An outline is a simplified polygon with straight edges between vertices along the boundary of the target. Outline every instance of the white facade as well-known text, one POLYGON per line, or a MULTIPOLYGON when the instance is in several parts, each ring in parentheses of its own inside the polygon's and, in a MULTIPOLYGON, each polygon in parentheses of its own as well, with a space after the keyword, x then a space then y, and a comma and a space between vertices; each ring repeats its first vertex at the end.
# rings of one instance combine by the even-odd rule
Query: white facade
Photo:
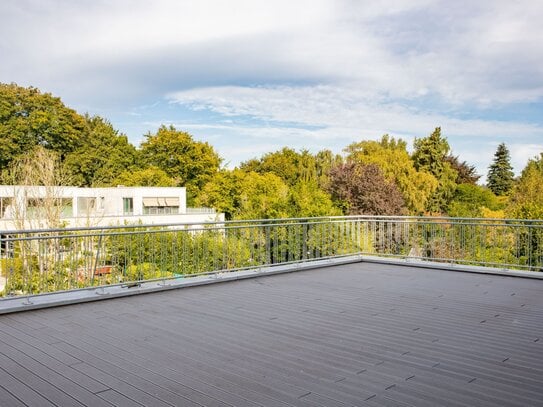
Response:
POLYGON ((56 205, 62 225, 69 227, 98 226, 110 226, 135 223, 150 224, 187 223, 202 223, 214 221, 224 221, 224 214, 218 214, 210 208, 186 208, 186 189, 182 187, 130 187, 96 188, 25 186, 0 185, 0 231, 23 229, 47 228, 52 226, 47 224, 45 213, 47 206, 56 205))

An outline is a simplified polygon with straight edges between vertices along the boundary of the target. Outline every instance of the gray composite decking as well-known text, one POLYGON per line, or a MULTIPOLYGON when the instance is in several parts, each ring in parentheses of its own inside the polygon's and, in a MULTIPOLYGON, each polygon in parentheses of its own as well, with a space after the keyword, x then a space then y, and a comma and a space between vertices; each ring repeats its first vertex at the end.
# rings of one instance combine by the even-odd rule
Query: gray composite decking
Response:
POLYGON ((543 281, 529 279, 366 263, 345 265, 117 299, 4 315, 0 316, 0 406, 236 406, 543 406, 543 281))

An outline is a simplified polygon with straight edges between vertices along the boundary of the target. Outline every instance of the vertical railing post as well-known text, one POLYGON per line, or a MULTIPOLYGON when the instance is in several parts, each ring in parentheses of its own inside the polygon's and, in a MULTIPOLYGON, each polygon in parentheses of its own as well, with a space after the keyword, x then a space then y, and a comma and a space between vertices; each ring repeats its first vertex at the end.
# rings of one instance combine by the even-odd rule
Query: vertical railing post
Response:
POLYGON ((308 229, 309 225, 306 220, 302 225, 302 260, 307 260, 308 248, 308 241, 307 243, 308 235, 308 229))

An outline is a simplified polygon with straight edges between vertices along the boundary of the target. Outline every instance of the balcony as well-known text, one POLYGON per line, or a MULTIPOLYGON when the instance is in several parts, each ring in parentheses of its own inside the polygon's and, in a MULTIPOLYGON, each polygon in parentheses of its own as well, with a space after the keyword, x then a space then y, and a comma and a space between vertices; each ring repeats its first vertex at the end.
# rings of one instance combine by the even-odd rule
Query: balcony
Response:
POLYGON ((326 406, 379 405, 524 406, 540 404, 543 397, 543 288, 541 278, 541 223, 503 220, 343 217, 217 223, 203 228, 180 224, 158 227, 95 228, 25 232, 2 237, 2 271, 8 270, 1 311, 29 309, 30 311, 0 315, 0 405, 107 405, 326 406), (54 308, 34 309, 52 305, 112 298, 118 298, 54 308))

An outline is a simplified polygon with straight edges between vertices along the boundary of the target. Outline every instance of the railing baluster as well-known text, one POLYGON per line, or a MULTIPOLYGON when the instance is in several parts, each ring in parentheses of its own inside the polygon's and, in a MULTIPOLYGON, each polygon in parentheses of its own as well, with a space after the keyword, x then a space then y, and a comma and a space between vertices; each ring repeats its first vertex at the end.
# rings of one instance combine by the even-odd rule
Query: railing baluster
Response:
POLYGON ((390 217, 352 216, 342 217, 229 221, 201 224, 144 225, 19 231, 0 235, 0 297, 15 296, 29 296, 58 291, 155 279, 165 284, 168 279, 204 273, 237 270, 351 255, 362 254, 483 266, 540 271, 543 266, 543 221, 414 217, 390 217))

